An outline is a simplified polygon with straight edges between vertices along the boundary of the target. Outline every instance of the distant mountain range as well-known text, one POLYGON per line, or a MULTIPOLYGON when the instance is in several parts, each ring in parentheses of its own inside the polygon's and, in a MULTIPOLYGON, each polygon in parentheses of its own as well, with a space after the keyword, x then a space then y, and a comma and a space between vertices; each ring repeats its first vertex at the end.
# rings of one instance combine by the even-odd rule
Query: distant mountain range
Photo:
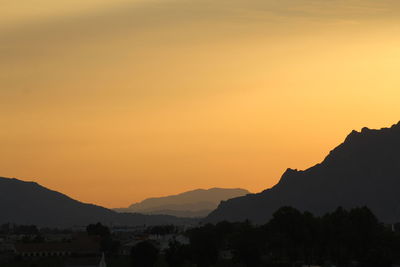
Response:
POLYGON ((10 222, 20 224, 34 224, 40 226, 57 227, 61 228, 66 227, 70 227, 75 225, 84 226, 92 223, 101 222, 108 225, 131 225, 129 226, 142 225, 175 224, 184 224, 193 222, 193 220, 173 217, 174 216, 154 215, 130 214, 120 213, 95 205, 82 203, 58 192, 50 190, 34 182, 27 182, 16 179, 0 178, 0 223, 5 223, 10 222))
POLYGON ((382 222, 400 222, 400 123, 388 128, 373 130, 364 127, 361 132, 353 131, 342 144, 329 153, 323 162, 304 171, 288 169, 283 175, 279 183, 270 189, 257 194, 252 194, 222 202, 217 209, 208 216, 205 221, 214 222, 225 220, 234 221, 242 221, 248 219, 257 223, 267 222, 271 217, 274 211, 283 206, 291 206, 303 211, 307 210, 318 215, 331 211, 339 206, 350 208, 358 206, 368 206, 378 217, 382 222))
POLYGON ((82 226, 90 223, 101 222, 106 224, 125 225, 185 224, 195 222, 195 219, 182 218, 166 215, 147 215, 151 214, 170 214, 178 216, 195 217, 204 216, 212 210, 222 201, 217 208, 204 219, 205 222, 232 221, 242 221, 248 219, 256 223, 263 223, 268 221, 276 210, 283 206, 291 206, 303 211, 307 210, 317 215, 321 215, 338 207, 351 208, 359 206, 367 206, 384 222, 400 222, 400 123, 391 127, 378 130, 363 128, 361 132, 353 131, 342 144, 329 153, 322 163, 303 171, 288 169, 277 185, 256 195, 242 189, 227 189, 215 188, 207 190, 196 190, 172 196, 147 199, 126 209, 121 209, 117 211, 141 212, 147 214, 129 213, 120 213, 95 205, 82 203, 58 192, 50 190, 36 183, 0 177, 0 223, 35 224, 39 226, 59 227, 82 226))
POLYGON ((199 189, 182 193, 180 194, 163 197, 146 199, 141 202, 132 204, 129 208, 114 209, 119 212, 133 212, 147 214, 156 214, 171 215, 179 217, 204 217, 206 216, 217 207, 220 202, 233 198, 249 194, 250 192, 244 189, 234 189, 212 188, 207 190, 203 189, 199 189))

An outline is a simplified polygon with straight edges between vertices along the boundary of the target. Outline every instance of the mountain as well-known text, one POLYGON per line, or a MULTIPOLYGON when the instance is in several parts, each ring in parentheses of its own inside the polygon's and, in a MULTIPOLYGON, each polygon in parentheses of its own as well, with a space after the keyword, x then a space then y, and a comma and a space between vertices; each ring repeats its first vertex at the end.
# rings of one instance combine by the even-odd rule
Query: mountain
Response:
POLYGON ((141 202, 133 204, 128 208, 116 209, 114 210, 121 212, 135 212, 147 214, 160 214, 171 215, 181 217, 204 217, 217 207, 220 202, 226 200, 236 197, 243 196, 250 193, 244 189, 234 189, 212 188, 207 190, 203 189, 199 189, 182 193, 180 194, 163 197, 146 199, 141 202))
POLYGON ((93 223, 100 222, 107 224, 120 225, 129 225, 133 226, 137 225, 176 224, 183 224, 193 222, 193 219, 185 219, 168 216, 118 213, 102 207, 77 201, 65 195, 55 191, 50 190, 34 182, 27 182, 16 179, 4 178, 0 178, 0 223, 5 223, 10 222, 20 224, 34 224, 40 226, 57 227, 62 228, 76 225, 83 226, 93 223))
POLYGON ((252 194, 222 202, 217 209, 210 214, 204 221, 215 222, 224 220, 235 221, 241 221, 248 219, 256 223, 265 223, 270 219, 274 211, 283 206, 291 206, 302 211, 306 210, 319 215, 331 211, 339 206, 346 208, 361 206, 368 206, 378 217, 382 222, 400 222, 400 123, 388 128, 373 130, 364 127, 361 132, 353 131, 347 137, 343 143, 330 152, 323 162, 303 171, 288 169, 277 184, 273 187, 258 194, 252 194))

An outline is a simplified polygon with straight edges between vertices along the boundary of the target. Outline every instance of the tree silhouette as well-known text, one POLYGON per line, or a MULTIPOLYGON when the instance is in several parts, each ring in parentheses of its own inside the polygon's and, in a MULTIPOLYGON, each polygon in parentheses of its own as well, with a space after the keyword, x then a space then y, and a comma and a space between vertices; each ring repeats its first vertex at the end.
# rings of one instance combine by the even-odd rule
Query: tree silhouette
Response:
POLYGON ((393 231, 379 222, 373 213, 367 207, 355 208, 348 211, 340 207, 334 211, 319 218, 308 212, 301 212, 291 207, 283 207, 274 213, 272 219, 264 225, 258 226, 253 225, 249 222, 235 223, 223 222, 216 225, 206 225, 189 231, 191 256, 191 261, 199 266, 210 266, 218 262, 218 252, 225 250, 229 250, 234 254, 233 261, 245 266, 277 266, 322 265, 328 261, 339 267, 346 267, 356 263, 362 267, 376 266, 385 267, 400 262, 400 233, 393 231))
POLYGON ((190 255, 189 246, 181 244, 175 240, 174 240, 169 243, 169 245, 168 249, 166 249, 165 253, 165 257, 167 262, 169 266, 174 267, 179 267, 184 265, 186 261, 190 259, 190 255))
POLYGON ((132 262, 134 267, 151 267, 155 266, 159 252, 159 251, 154 245, 147 241, 144 241, 137 244, 137 245, 132 248, 131 254, 132 262))

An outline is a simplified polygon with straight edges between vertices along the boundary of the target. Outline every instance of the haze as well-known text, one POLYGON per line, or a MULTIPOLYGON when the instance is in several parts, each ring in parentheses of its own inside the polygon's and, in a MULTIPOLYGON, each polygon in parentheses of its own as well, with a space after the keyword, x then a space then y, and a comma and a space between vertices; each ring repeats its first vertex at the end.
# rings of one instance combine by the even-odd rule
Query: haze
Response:
POLYGON ((0 0, 0 164, 1 176, 32 180, 81 200, 110 207, 122 207, 148 197, 174 194, 192 189, 214 187, 245 188, 256 193, 275 184, 287 167, 304 169, 322 160, 327 151, 340 143, 351 130, 363 127, 380 128, 398 121, 400 92, 400 2, 396 0, 291 0, 218 0, 108 1, 102 0, 80 1, 12 1, 0 0))

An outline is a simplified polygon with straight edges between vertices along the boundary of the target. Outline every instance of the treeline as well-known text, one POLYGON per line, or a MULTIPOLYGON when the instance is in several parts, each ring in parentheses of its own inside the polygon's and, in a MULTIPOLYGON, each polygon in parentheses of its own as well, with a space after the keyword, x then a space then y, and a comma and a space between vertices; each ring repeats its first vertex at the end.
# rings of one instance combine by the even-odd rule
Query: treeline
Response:
MULTIPOLYGON (((170 267, 191 266, 195 265, 200 267, 213 266, 294 266, 313 265, 345 267, 349 266, 384 267, 400 262, 400 235, 390 227, 386 226, 379 222, 372 212, 366 207, 353 209, 349 211, 340 208, 321 217, 317 217, 307 211, 303 213, 291 207, 283 207, 274 213, 273 217, 267 224, 258 226, 253 225, 249 222, 237 223, 222 222, 215 225, 209 224, 190 230, 186 233, 190 240, 190 245, 183 245, 177 242, 172 242, 166 251, 164 257, 170 267)), ((154 266, 157 251, 148 244, 140 244, 132 254, 134 266, 154 266), (149 255, 148 261, 139 255, 149 255)))
POLYGON ((0 225, 0 235, 27 235, 48 234, 71 234, 73 231, 69 229, 63 229, 53 228, 43 227, 39 229, 36 225, 21 225, 13 223, 5 223, 0 225))
MULTIPOLYGON (((172 240, 167 249, 160 251, 160 245, 154 239, 140 242, 132 248, 129 264, 135 267, 149 267, 160 266, 183 267, 195 266, 200 267, 222 266, 255 267, 261 266, 280 267, 293 267, 306 265, 348 267, 352 266, 367 267, 382 267, 400 265, 400 224, 392 226, 381 224, 371 211, 367 207, 353 209, 348 211, 340 208, 323 216, 315 216, 308 212, 302 212, 290 207, 283 207, 274 213, 272 219, 264 225, 254 225, 248 221, 240 223, 221 222, 217 224, 208 224, 188 230, 184 233, 178 228, 174 226, 163 226, 149 227, 144 233, 148 235, 187 235, 190 244, 183 244, 176 240, 172 240)), ((119 252, 122 245, 106 226, 99 223, 89 225, 86 229, 87 235, 99 237, 101 251, 106 253, 108 259, 118 258, 119 252)), ((22 242, 40 242, 42 229, 38 230, 35 226, 21 226, 5 224, 0 227, 0 234, 9 233, 26 235, 30 238, 22 242)))
POLYGON ((39 230, 36 225, 20 225, 8 223, 7 223, 0 225, 0 234, 10 234, 29 235, 35 235, 39 234, 39 230))

